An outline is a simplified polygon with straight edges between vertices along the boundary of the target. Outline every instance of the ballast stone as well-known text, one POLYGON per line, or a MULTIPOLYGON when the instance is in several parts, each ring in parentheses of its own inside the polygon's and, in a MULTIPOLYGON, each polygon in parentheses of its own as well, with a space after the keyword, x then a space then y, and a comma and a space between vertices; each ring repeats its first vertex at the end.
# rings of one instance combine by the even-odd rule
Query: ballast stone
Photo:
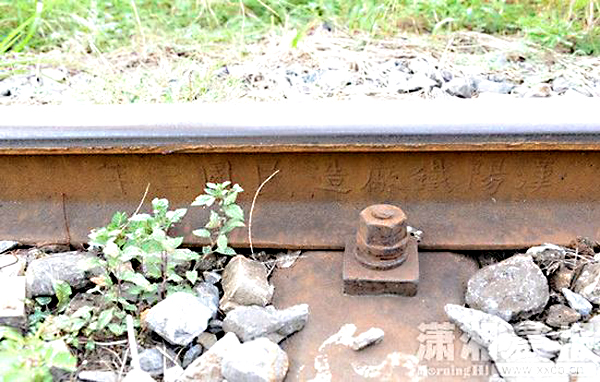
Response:
POLYGON ((90 277, 102 275, 102 268, 91 265, 91 260, 95 260, 96 256, 85 252, 71 251, 72 252, 59 253, 33 260, 29 264, 26 271, 27 283, 27 291, 28 297, 47 296, 55 295, 53 283, 58 280, 67 282, 74 289, 84 288, 90 284, 90 277))
POLYGON ((234 332, 240 339, 243 343, 260 337, 267 337, 277 344, 290 335, 302 329, 308 320, 309 312, 308 304, 299 304, 283 310, 278 310, 271 306, 264 307, 254 306, 243 306, 235 308, 227 314, 223 323, 223 329, 227 332, 234 332))
POLYGON ((496 315, 506 321, 513 321, 525 319, 543 311, 549 299, 549 292, 548 283, 540 268, 535 264, 530 255, 517 255, 500 262, 481 269, 468 281, 467 291, 465 299, 467 304, 472 308, 478 309, 484 312, 496 315))
POLYGON ((273 295, 274 287, 270 285, 267 279, 267 269, 262 263, 252 260, 238 254, 227 265, 223 273, 222 283, 224 294, 220 302, 220 307, 222 311, 227 312, 239 306, 245 306, 252 305, 265 306, 269 304, 273 295))
POLYGON ((151 308, 145 318, 148 327, 172 344, 177 345, 185 346, 192 342, 195 338, 205 331, 208 325, 208 321, 213 317, 214 313, 213 306, 208 306, 199 298, 192 294, 184 292, 178 292, 171 295, 151 308))
POLYGON ((287 373, 289 365, 289 360, 287 354, 278 345, 267 338, 262 337, 242 344, 224 355, 221 370, 223 377, 229 382, 279 382, 283 381, 287 373))
POLYGON ((593 304, 600 305, 600 263, 588 263, 583 267, 582 271, 577 278, 574 284, 573 289, 574 292, 578 293, 593 304))

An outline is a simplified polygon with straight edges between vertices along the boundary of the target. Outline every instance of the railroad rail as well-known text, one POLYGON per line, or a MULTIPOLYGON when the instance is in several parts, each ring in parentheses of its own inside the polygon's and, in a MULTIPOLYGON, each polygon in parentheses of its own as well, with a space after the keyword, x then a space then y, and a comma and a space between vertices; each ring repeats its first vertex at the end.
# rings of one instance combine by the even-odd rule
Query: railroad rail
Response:
MULTIPOLYGON (((519 249, 543 242, 566 244, 578 235, 600 239, 600 186, 600 120, 597 99, 559 99, 541 100, 499 100, 348 102, 238 104, 2 107, 0 114, 0 237, 28 243, 59 242, 85 243, 89 229, 105 224, 116 210, 134 211, 150 182, 149 196, 167 197, 175 207, 186 206, 200 193, 205 182, 231 180, 240 184, 246 191, 239 200, 247 214, 256 188, 275 171, 280 171, 261 191, 253 215, 253 242, 255 247, 324 249, 343 249, 347 238, 355 232, 358 213, 368 205, 383 203, 398 205, 407 213, 409 224, 424 231, 421 248, 431 250, 519 249)), ((177 229, 189 245, 197 244, 192 233, 206 217, 201 209, 193 207, 177 229)), ((247 232, 236 232, 232 237, 233 246, 248 246, 247 232)))

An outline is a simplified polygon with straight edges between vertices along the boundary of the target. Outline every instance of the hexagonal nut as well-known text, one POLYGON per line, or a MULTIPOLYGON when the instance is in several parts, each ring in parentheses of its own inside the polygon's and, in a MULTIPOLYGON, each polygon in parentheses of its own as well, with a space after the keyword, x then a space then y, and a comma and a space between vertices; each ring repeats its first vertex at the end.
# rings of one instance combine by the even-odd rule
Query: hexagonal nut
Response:
POLYGON ((357 233, 367 245, 382 246, 393 246, 407 236, 406 222, 407 218, 404 212, 396 206, 384 204, 370 206, 364 209, 359 216, 359 224, 357 233))

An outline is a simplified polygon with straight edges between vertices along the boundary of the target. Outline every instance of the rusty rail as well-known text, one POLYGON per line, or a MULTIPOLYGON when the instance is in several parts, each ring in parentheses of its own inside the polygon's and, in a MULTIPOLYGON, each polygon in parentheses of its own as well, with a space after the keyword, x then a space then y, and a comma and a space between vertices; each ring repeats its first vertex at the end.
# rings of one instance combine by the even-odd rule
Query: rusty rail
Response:
MULTIPOLYGON (((447 250, 520 248, 543 242, 565 244, 578 234, 600 239, 600 188, 595 183, 600 174, 600 118, 592 112, 599 104, 594 99, 576 100, 513 100, 493 103, 480 101, 287 104, 249 104, 43 107, 0 107, 0 238, 10 238, 32 243, 64 241, 83 242, 90 228, 105 224, 115 210, 134 211, 147 183, 151 183, 150 195, 166 197, 176 206, 186 206, 201 190, 204 182, 230 179, 241 184, 246 191, 240 201, 247 213, 254 192, 263 180, 277 169, 281 172, 265 186, 258 199, 253 222, 253 245, 267 247, 340 249, 354 231, 357 213, 370 204, 383 203, 398 204, 408 215, 408 223, 425 231, 422 248, 447 250)), ((193 208, 178 229, 190 245, 195 238, 189 233, 204 220, 203 211, 193 208)), ((247 245, 246 232, 239 232, 232 238, 236 245, 247 245)))

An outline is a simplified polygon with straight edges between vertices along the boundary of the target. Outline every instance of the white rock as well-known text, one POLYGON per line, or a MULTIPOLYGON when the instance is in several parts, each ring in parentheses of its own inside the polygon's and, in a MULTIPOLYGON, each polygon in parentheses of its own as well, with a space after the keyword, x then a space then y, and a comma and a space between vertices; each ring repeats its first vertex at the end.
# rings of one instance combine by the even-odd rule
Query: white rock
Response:
POLYGON ((224 355, 233 351, 236 347, 240 346, 240 342, 234 333, 226 333, 217 343, 190 364, 185 370, 183 375, 180 380, 183 382, 219 382, 223 381, 223 376, 221 372, 221 366, 224 355))
POLYGON ((539 334, 537 335, 528 335, 527 338, 530 345, 533 351, 540 356, 546 358, 551 359, 555 357, 560 351, 562 346, 559 342, 551 340, 544 336, 539 334))
POLYGON ((224 294, 220 302, 220 308, 225 312, 242 305, 254 305, 265 306, 270 302, 273 295, 274 289, 268 282, 267 277, 267 269, 262 263, 251 260, 243 256, 238 255, 229 262, 224 270, 222 283, 224 294))
POLYGON ((177 345, 185 346, 192 342, 196 337, 206 330, 209 321, 213 315, 213 311, 212 307, 204 305, 202 301, 194 295, 186 292, 178 292, 171 295, 151 308, 146 316, 145 320, 149 328, 171 343, 177 345))
POLYGON ((305 325, 308 319, 309 311, 307 304, 299 304, 283 310, 278 310, 271 306, 266 307, 254 306, 242 306, 234 309, 228 313, 223 322, 223 330, 227 332, 234 332, 240 339, 243 343, 260 337, 266 337, 277 343, 281 341, 290 335, 302 329, 305 325))
POLYGON ((363 349, 374 344, 378 343, 382 341, 384 337, 384 331, 379 328, 370 328, 370 329, 362 333, 355 337, 354 337, 352 345, 351 344, 352 349, 358 351, 363 349))
POLYGON ((289 361, 286 353, 275 343, 266 338, 259 338, 254 340, 244 343, 224 355, 221 369, 223 377, 229 382, 280 382, 284 380, 289 366, 289 361))
POLYGON ((591 303, 581 295, 570 290, 566 288, 562 288, 562 292, 568 303, 570 307, 576 311, 583 316, 588 316, 591 312, 593 307, 591 303))

